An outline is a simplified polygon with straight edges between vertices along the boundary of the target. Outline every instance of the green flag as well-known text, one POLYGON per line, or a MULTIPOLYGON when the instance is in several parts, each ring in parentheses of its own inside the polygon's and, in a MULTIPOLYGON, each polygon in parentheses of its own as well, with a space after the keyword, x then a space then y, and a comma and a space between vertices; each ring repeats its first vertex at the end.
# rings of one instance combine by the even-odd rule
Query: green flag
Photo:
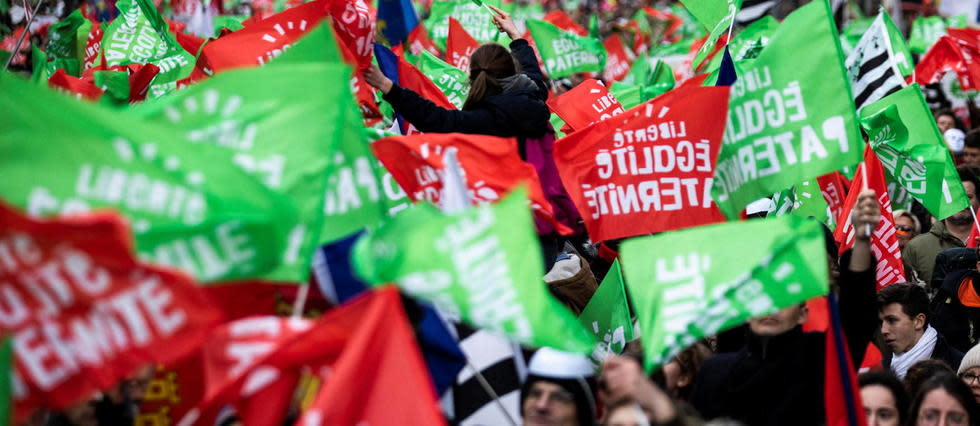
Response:
POLYGON ((105 27, 101 45, 101 51, 107 66, 152 63, 159 67, 160 71, 151 84, 148 93, 148 98, 159 97, 176 89, 176 81, 187 77, 193 69, 195 62, 194 56, 184 50, 169 31, 166 23, 149 0, 119 0, 116 4, 120 14, 105 27))
POLYGON ((710 33, 692 62, 692 69, 696 70, 709 53, 713 51, 717 43, 718 38, 729 30, 741 5, 742 0, 680 0, 687 9, 710 33))
POLYGON ((907 77, 913 74, 914 66, 912 60, 912 53, 908 44, 889 14, 882 10, 878 13, 884 23, 891 54, 896 66, 903 77, 907 77))
POLYGON ((0 425, 10 425, 13 417, 13 400, 12 395, 13 383, 12 378, 15 367, 13 360, 13 340, 10 336, 6 336, 0 344, 0 425))
POLYGON ((320 231, 323 227, 325 189, 332 156, 346 144, 356 144, 357 141, 340 139, 342 127, 352 124, 340 121, 344 118, 340 106, 353 103, 348 85, 336 82, 349 80, 349 68, 342 64, 308 63, 304 64, 280 64, 263 67, 238 69, 219 74, 166 97, 134 107, 132 113, 141 118, 179 130, 187 141, 186 149, 190 150, 203 143, 217 146, 223 154, 223 161, 236 164, 271 190, 289 197, 299 210, 300 220, 288 231, 289 239, 279 269, 269 274, 269 278, 278 281, 306 282, 312 252, 320 242, 320 231))
MULTIPOLYGON (((736 61, 740 61, 756 58, 763 48, 768 45, 771 38, 779 26, 779 22, 770 15, 765 15, 737 33, 728 44, 732 58, 736 61)), ((718 54, 713 57, 706 69, 713 70, 719 68, 724 55, 718 54)))
POLYGON ((600 40, 588 37, 584 37, 565 31, 546 21, 533 19, 527 21, 527 25, 537 47, 545 66, 545 71, 549 78, 560 78, 583 72, 602 72, 606 56, 605 49, 600 40))
POLYGON ((50 37, 46 51, 49 59, 73 59, 80 62, 84 59, 84 49, 86 44, 88 33, 91 28, 91 22, 83 16, 80 9, 75 9, 73 12, 61 20, 51 25, 48 31, 50 37))
POLYGON ((420 71, 428 77, 446 96, 451 103, 458 108, 461 108, 467 96, 469 88, 469 77, 467 73, 443 61, 428 51, 423 50, 416 65, 420 71))
POLYGON ((116 209, 130 220, 135 236, 137 252, 142 259, 181 268, 201 281, 220 281, 262 277, 279 264, 291 227, 297 223, 296 208, 290 201, 272 192, 228 161, 226 153, 214 146, 197 142, 192 150, 172 129, 121 116, 116 112, 94 104, 84 103, 42 87, 34 86, 11 75, 0 75, 0 120, 0 172, 6 178, 0 181, 0 198, 32 214, 41 216, 109 208, 116 209))
POLYGON ((550 295, 542 279, 543 275, 539 244, 535 234, 525 190, 516 190, 497 204, 474 207, 457 214, 445 215, 428 203, 416 204, 365 235, 354 244, 352 259, 356 274, 374 286, 394 282, 406 293, 432 303, 442 310, 476 327, 499 332, 520 343, 535 346, 547 346, 562 350, 586 354, 594 348, 595 341, 568 310, 550 295))
POLYGON ((593 333, 598 342, 592 353, 592 359, 599 364, 609 355, 621 354, 627 342, 633 340, 633 330, 629 307, 627 303, 622 274, 618 260, 615 260, 597 290, 579 316, 579 321, 585 328, 593 333))
POLYGON ((336 42, 336 37, 332 28, 329 23, 325 21, 317 25, 293 44, 290 48, 271 60, 268 64, 289 64, 314 62, 319 63, 342 63, 343 59, 336 42))
POLYGON ((627 240, 621 246, 621 256, 629 293, 638 313, 647 371, 662 364, 694 342, 739 324, 750 318, 770 314, 782 308, 798 304, 828 291, 828 271, 822 225, 815 221, 790 215, 777 218, 711 225, 627 240), (707 241, 725 241, 725 244, 711 244, 707 241))
POLYGON ((960 28, 966 26, 966 20, 964 16, 960 15, 946 19, 938 15, 917 17, 913 23, 909 38, 909 47, 913 53, 920 55, 924 53, 941 37, 946 34, 947 28, 960 28))
POLYGON ((676 83, 673 71, 665 62, 659 59, 652 70, 644 57, 636 60, 627 78, 622 82, 615 82, 609 89, 620 102, 624 109, 628 109, 654 98, 673 89, 676 83), (626 83, 626 79, 631 81, 634 83, 626 83))
POLYGON ((831 213, 828 205, 822 195, 819 184, 816 179, 810 179, 773 195, 772 200, 775 206, 774 210, 769 213, 766 217, 776 217, 788 214, 804 217, 812 217, 826 224, 830 229, 834 229, 836 220, 831 213))
POLYGON ((861 109, 861 124, 868 135, 871 146, 885 168, 888 180, 900 184, 936 218, 941 220, 968 207, 969 201, 946 145, 925 102, 921 89, 917 84, 912 84, 861 109))
POLYGON ((741 71, 731 93, 728 120, 712 186, 712 196, 721 211, 730 219, 737 217, 742 208, 753 201, 780 191, 798 183, 862 161, 863 141, 856 122, 855 109, 850 93, 850 84, 844 69, 830 8, 826 1, 816 1, 805 5, 787 17, 773 35, 769 45, 760 52, 758 58, 735 64, 741 71))
MULTIPOLYGON (((432 4, 429 16, 424 22, 425 28, 429 29, 430 37, 441 51, 445 51, 448 34, 449 16, 457 19, 467 32, 476 40, 481 43, 492 41, 496 41, 499 36, 499 31, 493 23, 491 14, 485 6, 481 6, 470 0, 434 0, 432 4)), ((486 0, 482 2, 499 8, 501 5, 499 0, 486 0)))

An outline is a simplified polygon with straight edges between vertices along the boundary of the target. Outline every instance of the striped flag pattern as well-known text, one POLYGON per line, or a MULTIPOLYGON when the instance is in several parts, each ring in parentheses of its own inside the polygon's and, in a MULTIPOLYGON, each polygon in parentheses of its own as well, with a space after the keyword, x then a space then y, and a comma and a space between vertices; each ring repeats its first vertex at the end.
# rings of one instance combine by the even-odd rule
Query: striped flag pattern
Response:
POLYGON ((859 109, 866 105, 876 101, 902 88, 906 85, 898 70, 884 21, 886 15, 880 12, 873 24, 864 34, 854 49, 844 62, 851 82, 855 105, 859 109))
POLYGON ((468 358, 470 366, 464 367, 457 377, 456 383, 442 395, 441 404, 444 412, 453 424, 464 426, 491 425, 505 425, 509 423, 501 409, 501 404, 510 417, 519 424, 521 422, 520 397, 520 390, 527 373, 525 356, 520 346, 499 335, 480 330, 475 330, 462 324, 456 323, 460 347, 468 358), (500 405, 486 391, 474 373, 474 368, 481 373, 500 400, 500 405))

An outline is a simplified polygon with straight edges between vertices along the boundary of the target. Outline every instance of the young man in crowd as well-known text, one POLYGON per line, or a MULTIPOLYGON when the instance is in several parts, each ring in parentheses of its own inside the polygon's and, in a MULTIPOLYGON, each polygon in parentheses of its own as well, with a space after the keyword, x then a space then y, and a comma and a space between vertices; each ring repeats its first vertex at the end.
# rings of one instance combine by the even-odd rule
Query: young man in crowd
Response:
POLYGON ((900 283, 885 287, 878 294, 879 315, 881 320, 881 333, 885 344, 890 351, 883 356, 882 363, 885 368, 889 368, 900 378, 904 378, 911 366, 920 360, 929 359, 941 360, 952 366, 959 366, 963 353, 949 345, 941 334, 929 324, 929 302, 927 294, 923 288, 914 284, 900 283))

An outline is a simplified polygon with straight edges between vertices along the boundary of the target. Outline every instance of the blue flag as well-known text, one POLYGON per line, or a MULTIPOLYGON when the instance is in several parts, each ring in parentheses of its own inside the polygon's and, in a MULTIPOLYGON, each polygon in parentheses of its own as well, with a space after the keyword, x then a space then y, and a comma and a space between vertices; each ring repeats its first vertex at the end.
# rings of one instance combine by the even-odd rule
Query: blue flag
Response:
POLYGON ((729 48, 726 44, 723 54, 723 57, 720 66, 717 80, 715 86, 730 86, 734 84, 737 79, 737 74, 735 69, 733 60, 730 54, 729 48))
POLYGON ((380 31, 382 36, 382 41, 389 46, 394 46, 400 43, 405 42, 413 29, 418 26, 419 20, 411 0, 378 0, 377 9, 377 27, 380 31))
MULTIPOLYGON (((375 57, 380 71, 396 85, 400 85, 399 62, 399 57, 388 48, 379 43, 375 42, 374 47, 375 57)), ((395 117, 400 133, 404 136, 408 130, 401 115, 396 113, 395 117)))

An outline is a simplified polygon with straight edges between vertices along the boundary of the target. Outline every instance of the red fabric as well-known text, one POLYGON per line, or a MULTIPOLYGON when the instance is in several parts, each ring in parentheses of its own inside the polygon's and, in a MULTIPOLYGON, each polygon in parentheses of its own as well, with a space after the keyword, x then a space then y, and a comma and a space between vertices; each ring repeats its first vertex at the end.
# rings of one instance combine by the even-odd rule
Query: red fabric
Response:
POLYGON ((851 213, 863 188, 866 174, 867 188, 877 192, 880 205, 881 220, 874 229, 871 238, 871 249, 877 261, 876 268, 876 280, 879 290, 888 285, 905 281, 905 273, 893 218, 889 195, 884 176, 883 167, 869 145, 865 149, 864 162, 858 169, 838 219, 834 237, 840 244, 841 253, 853 246, 855 230, 851 223, 851 213))
MULTIPOLYGON (((827 332, 829 325, 828 301, 825 295, 807 300, 806 304, 808 311, 807 321, 802 326, 803 332, 827 332)), ((863 360, 861 364, 861 369, 873 369, 880 365, 882 358, 881 353, 873 343, 868 343, 863 360)))
POLYGON ((621 80, 627 76, 632 65, 632 60, 631 56, 627 51, 619 34, 615 34, 605 39, 604 46, 607 52, 607 58, 606 67, 604 71, 603 78, 608 82, 612 82, 621 80))
POLYGON ((846 197, 845 187, 842 179, 843 177, 840 172, 835 171, 829 174, 824 175, 817 178, 818 183, 820 187, 821 193, 830 210, 832 217, 839 218, 843 209, 844 198, 846 197))
POLYGON ((604 241, 719 222, 725 219, 711 200, 709 191, 726 119, 729 87, 703 87, 696 85, 683 85, 676 89, 631 109, 618 118, 601 121, 556 141, 554 155, 562 180, 583 218, 589 234, 594 241, 604 241))
POLYGON ((67 74, 63 68, 60 68, 47 80, 50 87, 63 89, 80 97, 92 101, 96 101, 104 94, 103 90, 94 85, 91 80, 82 79, 67 74))
POLYGON ((587 36, 587 30, 579 25, 568 15, 563 10, 556 9, 546 14, 542 19, 554 25, 560 29, 566 31, 571 32, 580 36, 587 36))
POLYGON ((980 238, 980 232, 978 232, 978 228, 976 222, 974 222, 974 225, 971 229, 966 245, 967 248, 977 248, 978 244, 977 242, 977 238, 980 238))
POLYGON ((376 13, 369 4, 363 0, 329 0, 329 11, 332 18, 333 27, 340 41, 347 46, 356 58, 357 69, 362 70, 370 67, 373 55, 373 45, 376 22, 375 17, 376 13))
POLYGON ((858 386, 856 374, 852 366, 850 353, 846 339, 839 327, 830 327, 825 334, 825 370, 824 393, 826 420, 826 426, 866 426, 866 420, 858 386), (851 397, 849 401, 843 387, 848 387, 851 397), (841 344, 837 345, 839 339, 841 344))
POLYGON ((470 72, 469 64, 471 55, 480 45, 465 29, 455 18, 449 17, 448 35, 446 43, 446 54, 447 62, 456 67, 468 73, 470 72))
POLYGON ((329 0, 317 0, 284 11, 249 25, 225 36, 204 45, 199 61, 205 73, 212 74, 227 69, 264 64, 281 53, 325 18, 328 14, 329 0))
POLYGON ((944 35, 929 49, 916 66, 914 75, 915 81, 921 85, 930 84, 938 82, 946 72, 956 72, 961 87, 965 90, 975 90, 980 89, 980 64, 975 60, 980 54, 980 48, 975 41, 972 42, 944 35))
POLYGON ((566 123, 573 131, 585 128, 595 122, 607 119, 625 112, 621 104, 608 90, 602 83, 594 79, 584 81, 572 89, 557 97, 549 98, 547 102, 548 107, 566 123))
POLYGON ((82 67, 82 71, 87 70, 96 66, 96 61, 99 56, 101 46, 101 42, 103 34, 100 23, 93 23, 86 40, 86 46, 84 52, 84 57, 82 67))
POLYGON ((14 392, 15 422, 19 423, 37 407, 60 409, 75 403, 98 390, 112 386, 144 363, 169 362, 188 354, 203 341, 209 328, 219 320, 219 315, 202 292, 189 277, 174 271, 138 262, 133 254, 132 239, 124 219, 113 213, 97 213, 43 221, 30 218, 0 203, 0 282, 4 283, 2 299, 5 314, 0 317, 0 328, 14 334, 16 371, 26 386, 14 392))
POLYGON ((354 53, 343 43, 338 43, 338 48, 343 58, 344 62, 352 66, 351 87, 360 108, 362 115, 368 119, 376 119, 381 117, 375 98, 375 89, 367 84, 362 70, 356 67, 357 59, 354 53))
MULTIPOLYGON (((451 103, 443 92, 425 75, 413 65, 406 61, 402 55, 398 55, 399 86, 411 90, 442 108, 455 110, 457 108, 451 103)), ((421 134, 416 128, 406 121, 406 135, 421 134)))
POLYGON ((204 348, 207 383, 207 398, 199 407, 203 412, 233 402, 240 411, 244 425, 277 425, 281 423, 297 380, 306 369, 323 382, 311 407, 303 414, 299 424, 444 424, 432 387, 396 290, 390 287, 378 291, 371 291, 336 309, 329 311, 317 321, 277 317, 250 317, 227 324, 214 331, 204 348))
POLYGON ((420 55, 423 50, 429 52, 438 57, 442 58, 443 54, 429 36, 427 30, 421 22, 409 33, 408 42, 411 53, 416 56, 420 55))
POLYGON ((131 71, 129 75, 130 91, 129 99, 131 103, 139 102, 145 100, 149 86, 153 79, 160 71, 159 67, 151 63, 147 63, 140 66, 135 72, 131 71))
POLYGON ((536 215, 555 226, 562 234, 567 235, 573 232, 556 220, 551 205, 546 199, 534 167, 520 159, 516 139, 454 133, 446 134, 431 134, 387 137, 373 143, 371 149, 413 201, 427 200, 438 204, 442 187, 443 154, 450 149, 455 150, 474 203, 491 203, 502 199, 504 194, 521 184, 528 185, 531 205, 536 215))
POLYGON ((663 38, 674 40, 673 34, 683 25, 683 19, 671 13, 652 8, 653 7, 648 6, 643 7, 643 9, 650 18, 659 21, 667 22, 667 26, 663 33, 663 38))

